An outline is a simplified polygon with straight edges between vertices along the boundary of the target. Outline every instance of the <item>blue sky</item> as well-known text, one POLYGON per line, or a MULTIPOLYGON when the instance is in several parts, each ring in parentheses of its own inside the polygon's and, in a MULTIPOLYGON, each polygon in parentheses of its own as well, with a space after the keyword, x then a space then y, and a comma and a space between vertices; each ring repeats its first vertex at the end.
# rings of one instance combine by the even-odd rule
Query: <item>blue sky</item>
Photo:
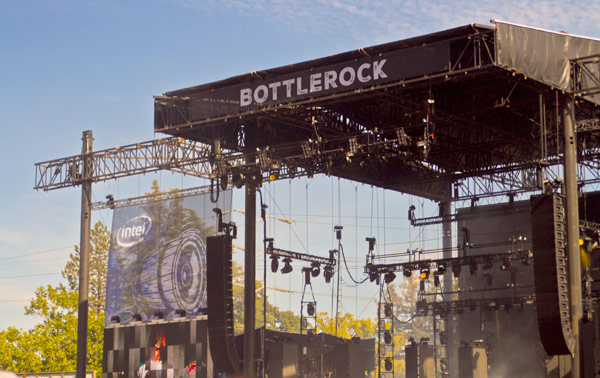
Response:
MULTIPOLYGON (((81 131, 91 129, 94 133, 96 150, 153 139, 153 96, 166 91, 205 83, 256 70, 299 62, 362 47, 442 30, 474 22, 488 24, 491 18, 600 38, 600 4, 581 1, 403 1, 355 0, 349 1, 217 0, 77 1, 73 0, 21 1, 0 0, 0 128, 0 170, 2 174, 0 232, 0 329, 10 326, 29 327, 33 320, 22 318, 23 307, 38 285, 61 282, 59 273, 79 236, 80 189, 64 189, 46 193, 34 191, 34 163, 76 154, 81 150, 81 131)), ((309 224, 309 243, 324 253, 331 247, 331 228, 339 213, 346 216, 346 250, 362 264, 366 250, 364 236, 379 234, 378 240, 387 239, 391 248, 414 246, 428 238, 409 233, 405 215, 408 202, 421 203, 418 199, 386 193, 349 183, 326 178, 311 181, 304 179, 280 183, 264 188, 284 212, 291 212, 297 239, 286 224, 270 224, 273 233, 292 248, 302 249, 300 244, 306 244, 306 220, 309 224), (338 195, 342 198, 342 209, 337 209, 338 195), (362 224, 354 232, 349 225, 362 224), (308 192, 309 206, 304 202, 308 192)), ((109 192, 120 198, 143 194, 156 177, 164 187, 190 187, 202 184, 199 180, 163 173, 94 185, 94 200, 101 200, 109 192)), ((361 292, 348 288, 347 310, 360 313, 363 308, 356 297, 370 297, 376 290, 374 286, 361 292)), ((276 299, 280 305, 296 306, 296 297, 278 293, 276 299)), ((110 212, 94 212, 94 220, 112 221, 110 212)), ((433 215, 435 205, 423 203, 423 216, 433 215)), ((278 277, 277 285, 292 290, 291 280, 278 277)), ((244 208, 239 193, 234 195, 234 208, 244 208)), ((326 293, 327 286, 316 289, 326 293)))

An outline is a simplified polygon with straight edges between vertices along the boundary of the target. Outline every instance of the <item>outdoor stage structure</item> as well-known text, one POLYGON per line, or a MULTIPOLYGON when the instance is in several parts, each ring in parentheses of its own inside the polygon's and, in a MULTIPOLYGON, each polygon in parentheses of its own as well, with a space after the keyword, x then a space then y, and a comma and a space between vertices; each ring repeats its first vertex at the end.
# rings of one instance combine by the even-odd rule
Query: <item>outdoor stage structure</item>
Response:
MULTIPOLYGON (((207 363, 226 358, 234 370, 256 377, 260 360, 254 328, 255 300, 256 189, 265 181, 325 174, 439 201, 439 217, 419 219, 409 210, 411 225, 443 224, 443 259, 417 260, 417 254, 397 255, 398 264, 380 264, 371 247, 365 270, 370 280, 385 286, 400 272, 405 275, 416 270, 424 278, 416 315, 433 317, 434 341, 415 341, 406 347, 407 377, 449 376, 453 377, 498 376, 524 361, 509 350, 522 342, 539 338, 543 346, 526 350, 532 361, 557 365, 531 376, 593 377, 597 368, 597 343, 588 337, 598 329, 593 309, 597 298, 595 254, 598 240, 598 196, 592 192, 600 181, 600 121, 598 108, 600 88, 600 40, 536 29, 498 21, 493 27, 474 24, 278 68, 253 72, 212 83, 155 95, 155 131, 171 136, 93 153, 91 132, 85 132, 83 154, 36 164, 36 189, 50 190, 82 184, 81 274, 78 373, 85 364, 87 267, 91 183, 166 169, 210 180, 210 194, 245 186, 245 323, 242 349, 232 346, 229 315, 212 319, 221 323, 220 334, 228 348, 225 354, 206 353, 206 375, 211 373, 207 363), (476 316, 479 332, 468 326, 476 316), (495 234, 510 235, 509 244, 495 234), (459 237, 459 246, 453 246, 452 235, 459 237)), ((390 338, 379 329, 378 375, 394 376, 394 351, 382 356, 390 338)), ((379 323, 394 332, 394 308, 380 302, 379 323)), ((98 206, 112 207, 147 201, 143 199, 111 200, 98 206)), ((106 332, 125 332, 130 325, 111 325, 106 332)), ((219 237, 227 239, 232 229, 224 223, 219 237)), ((198 345, 191 337, 180 345, 198 345)), ((181 326, 191 335, 192 324, 181 326)))

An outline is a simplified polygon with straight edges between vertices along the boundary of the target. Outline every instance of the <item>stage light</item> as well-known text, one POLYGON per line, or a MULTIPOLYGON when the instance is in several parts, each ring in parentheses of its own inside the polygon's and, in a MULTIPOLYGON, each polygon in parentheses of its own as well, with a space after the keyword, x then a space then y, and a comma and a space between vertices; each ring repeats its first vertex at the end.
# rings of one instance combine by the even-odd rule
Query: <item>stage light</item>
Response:
POLYGON ((330 265, 326 265, 328 266, 325 266, 323 274, 325 279, 326 284, 327 283, 330 283, 334 273, 334 270, 332 266, 330 265))
POLYGON ((524 265, 529 265, 530 261, 533 256, 531 251, 526 251, 521 259, 521 263, 524 265))
POLYGON ((238 169, 234 169, 236 170, 232 170, 232 183, 235 187, 239 189, 240 188, 245 184, 246 177, 244 173, 240 170, 238 169))
POLYGON ((155 311, 153 314, 154 318, 159 319, 163 319, 164 317, 164 313, 161 311, 155 311))
POLYGON ((416 313, 422 316, 427 316, 428 312, 428 305, 426 301, 426 300, 423 299, 416 302, 416 313))
POLYGON ((451 266, 452 272, 455 278, 459 278, 460 276, 461 271, 462 267, 459 261, 457 262, 452 264, 451 266))
POLYGON ((387 344, 391 344, 392 342, 392 336, 389 330, 386 330, 384 334, 384 342, 387 344))
POLYGON ((110 322, 114 324, 120 323, 120 317, 117 315, 115 315, 111 317, 110 322))
POLYGON ((393 315, 393 305, 390 303, 386 303, 384 307, 384 314, 386 318, 391 318, 393 315))
POLYGON ((512 266, 511 262, 509 258, 505 258, 500 268, 502 272, 503 271, 507 271, 511 270, 512 266))
POLYGON ((312 277, 318 277, 318 276, 320 273, 320 263, 316 262, 312 262, 311 265, 312 269, 311 273, 312 277))
POLYGON ((369 273, 369 278, 370 282, 375 282, 376 280, 378 284, 379 278, 379 272, 378 274, 377 270, 370 270, 369 273))
POLYGON ((484 271, 488 271, 492 269, 493 267, 493 263, 490 258, 486 258, 484 263, 482 267, 482 268, 484 271))
POLYGON ((389 271, 385 274, 384 278, 384 282, 387 284, 391 284, 389 283, 393 282, 396 277, 395 273, 393 271, 389 271))
POLYGON ((176 317, 185 317, 186 315, 186 310, 184 309, 179 309, 175 310, 175 313, 176 317))
POLYGON ((293 267, 291 265, 292 259, 288 257, 283 259, 284 266, 281 270, 282 275, 283 274, 287 274, 293 271, 293 267))
POLYGON ((430 271, 428 267, 422 267, 420 271, 419 280, 424 280, 428 279, 430 272, 430 271))
POLYGON ((391 371, 393 368, 393 363, 390 358, 389 357, 385 359, 384 363, 384 367, 386 371, 391 371))
POLYGON ((314 316, 315 314, 315 304, 311 302, 307 304, 307 314, 310 316, 314 316))
POLYGON ((275 273, 278 271, 279 263, 279 256, 277 255, 272 255, 270 256, 271 260, 271 270, 274 274, 275 273))
POLYGON ((469 264, 469 270, 472 277, 473 277, 476 275, 478 268, 477 262, 475 260, 471 260, 469 264))
POLYGON ((303 267, 305 268, 302 268, 302 272, 303 272, 305 277, 305 281, 304 284, 306 285, 310 285, 311 283, 311 268, 307 267, 303 267))
POLYGON ((405 266, 403 269, 403 276, 409 278, 411 277, 412 273, 412 268, 409 266, 405 266))
POLYGON ((444 275, 447 271, 447 268, 445 263, 438 263, 437 266, 437 271, 440 275, 444 275))
POLYGON ((139 314, 133 314, 132 318, 134 322, 135 321, 142 321, 142 316, 139 314))
POLYGON ((439 275, 440 274, 434 273, 434 286, 436 287, 440 287, 440 280, 439 275))

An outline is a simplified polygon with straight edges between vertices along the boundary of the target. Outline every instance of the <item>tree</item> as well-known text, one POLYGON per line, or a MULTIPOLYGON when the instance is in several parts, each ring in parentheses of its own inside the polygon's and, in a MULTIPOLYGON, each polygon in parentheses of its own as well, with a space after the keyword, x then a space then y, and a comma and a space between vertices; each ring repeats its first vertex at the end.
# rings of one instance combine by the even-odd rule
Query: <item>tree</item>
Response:
MULTIPOLYGON (((106 287, 107 265, 111 234, 105 224, 101 222, 97 222, 91 230, 90 238, 89 285, 89 310, 98 314, 104 311, 106 294, 106 287)), ((79 283, 79 246, 74 246, 75 252, 70 254, 70 258, 62 272, 62 276, 68 281, 68 288, 72 291, 77 291, 79 283)))
MULTIPOLYGON (((365 319, 355 319, 353 314, 347 313, 343 315, 339 314, 337 323, 338 327, 337 336, 348 339, 354 337, 358 337, 362 339, 372 338, 377 336, 377 321, 369 318, 365 319)), ((336 322, 336 318, 330 318, 326 312, 317 313, 316 320, 317 326, 316 332, 323 332, 335 335, 336 322)))
MULTIPOLYGON (((232 266, 233 286, 234 318, 234 330, 237 335, 243 333, 244 323, 244 268, 234 261, 232 266)), ((266 324, 268 329, 274 329, 280 331, 298 333, 300 330, 300 318, 291 311, 282 311, 277 307, 272 305, 267 299, 266 305, 267 310, 266 314, 267 318, 266 324)), ((255 327, 259 328, 264 326, 264 300, 263 285, 261 281, 256 281, 256 306, 255 327)))
MULTIPOLYGON (((41 317, 41 321, 28 331, 23 331, 13 327, 0 331, 0 369, 22 372, 32 372, 75 371, 76 365, 77 326, 79 260, 79 249, 77 245, 61 274, 68 280, 67 286, 60 284, 55 287, 51 285, 39 287, 30 302, 25 308, 25 314, 41 317)), ((104 224, 97 222, 91 232, 90 265, 90 293, 89 297, 90 309, 88 321, 88 370, 101 371, 104 322, 104 301, 106 281, 106 266, 110 237, 110 233, 104 224)))

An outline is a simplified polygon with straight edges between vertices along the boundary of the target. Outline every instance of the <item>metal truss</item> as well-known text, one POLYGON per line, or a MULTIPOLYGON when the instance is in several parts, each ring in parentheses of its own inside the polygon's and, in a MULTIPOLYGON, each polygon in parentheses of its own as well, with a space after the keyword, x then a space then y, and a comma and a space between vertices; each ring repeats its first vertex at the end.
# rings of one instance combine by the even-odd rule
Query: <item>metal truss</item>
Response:
POLYGON ((592 96, 600 93, 600 55, 594 55, 590 56, 584 57, 571 60, 572 89, 573 89, 576 95, 583 96, 592 96))
MULTIPOLYGON (((523 310, 526 305, 531 305, 535 303, 535 295, 526 295, 497 298, 491 298, 473 299, 449 301, 436 301, 428 302, 424 300, 418 301, 416 307, 417 311, 415 316, 426 316, 430 315, 444 317, 453 312, 458 313, 462 313, 466 311, 475 311, 479 309, 483 311, 490 310, 497 310, 503 307, 507 312, 516 307, 519 310, 523 310)), ((464 291, 460 293, 468 293, 468 291, 464 291)))
POLYGON ((333 256, 335 251, 330 251, 330 257, 328 258, 286 250, 278 248, 273 248, 273 242, 269 241, 267 248, 266 253, 273 256, 278 256, 295 260, 305 261, 315 263, 332 266, 336 266, 336 260, 333 256))
POLYGON ((148 203, 166 200, 170 199, 174 199, 197 195, 206 194, 210 193, 212 186, 208 185, 166 192, 155 193, 148 195, 115 200, 112 195, 107 195, 107 201, 102 201, 94 202, 90 205, 92 210, 112 209, 122 207, 131 206, 148 203))
MULTIPOLYGON (((441 266, 444 271, 452 267, 457 267, 465 265, 477 265, 492 264, 497 262, 518 261, 526 263, 532 259, 533 255, 532 251, 527 249, 520 249, 518 250, 501 253, 476 255, 460 257, 411 261, 399 263, 381 264, 368 263, 365 267, 365 273, 378 274, 400 271, 407 274, 417 269, 427 269, 431 272, 439 270, 441 266)), ((410 253, 406 253, 405 256, 410 256, 410 253)))
POLYGON ((95 152, 91 153, 92 168, 88 178, 81 175, 84 155, 77 155, 65 158, 48 161, 35 164, 36 171, 34 189, 50 190, 79 185, 87 181, 96 182, 120 178, 132 175, 149 173, 161 170, 170 170, 201 177, 209 177, 211 172, 210 161, 212 153, 211 146, 185 140, 182 138, 168 137, 95 152))

